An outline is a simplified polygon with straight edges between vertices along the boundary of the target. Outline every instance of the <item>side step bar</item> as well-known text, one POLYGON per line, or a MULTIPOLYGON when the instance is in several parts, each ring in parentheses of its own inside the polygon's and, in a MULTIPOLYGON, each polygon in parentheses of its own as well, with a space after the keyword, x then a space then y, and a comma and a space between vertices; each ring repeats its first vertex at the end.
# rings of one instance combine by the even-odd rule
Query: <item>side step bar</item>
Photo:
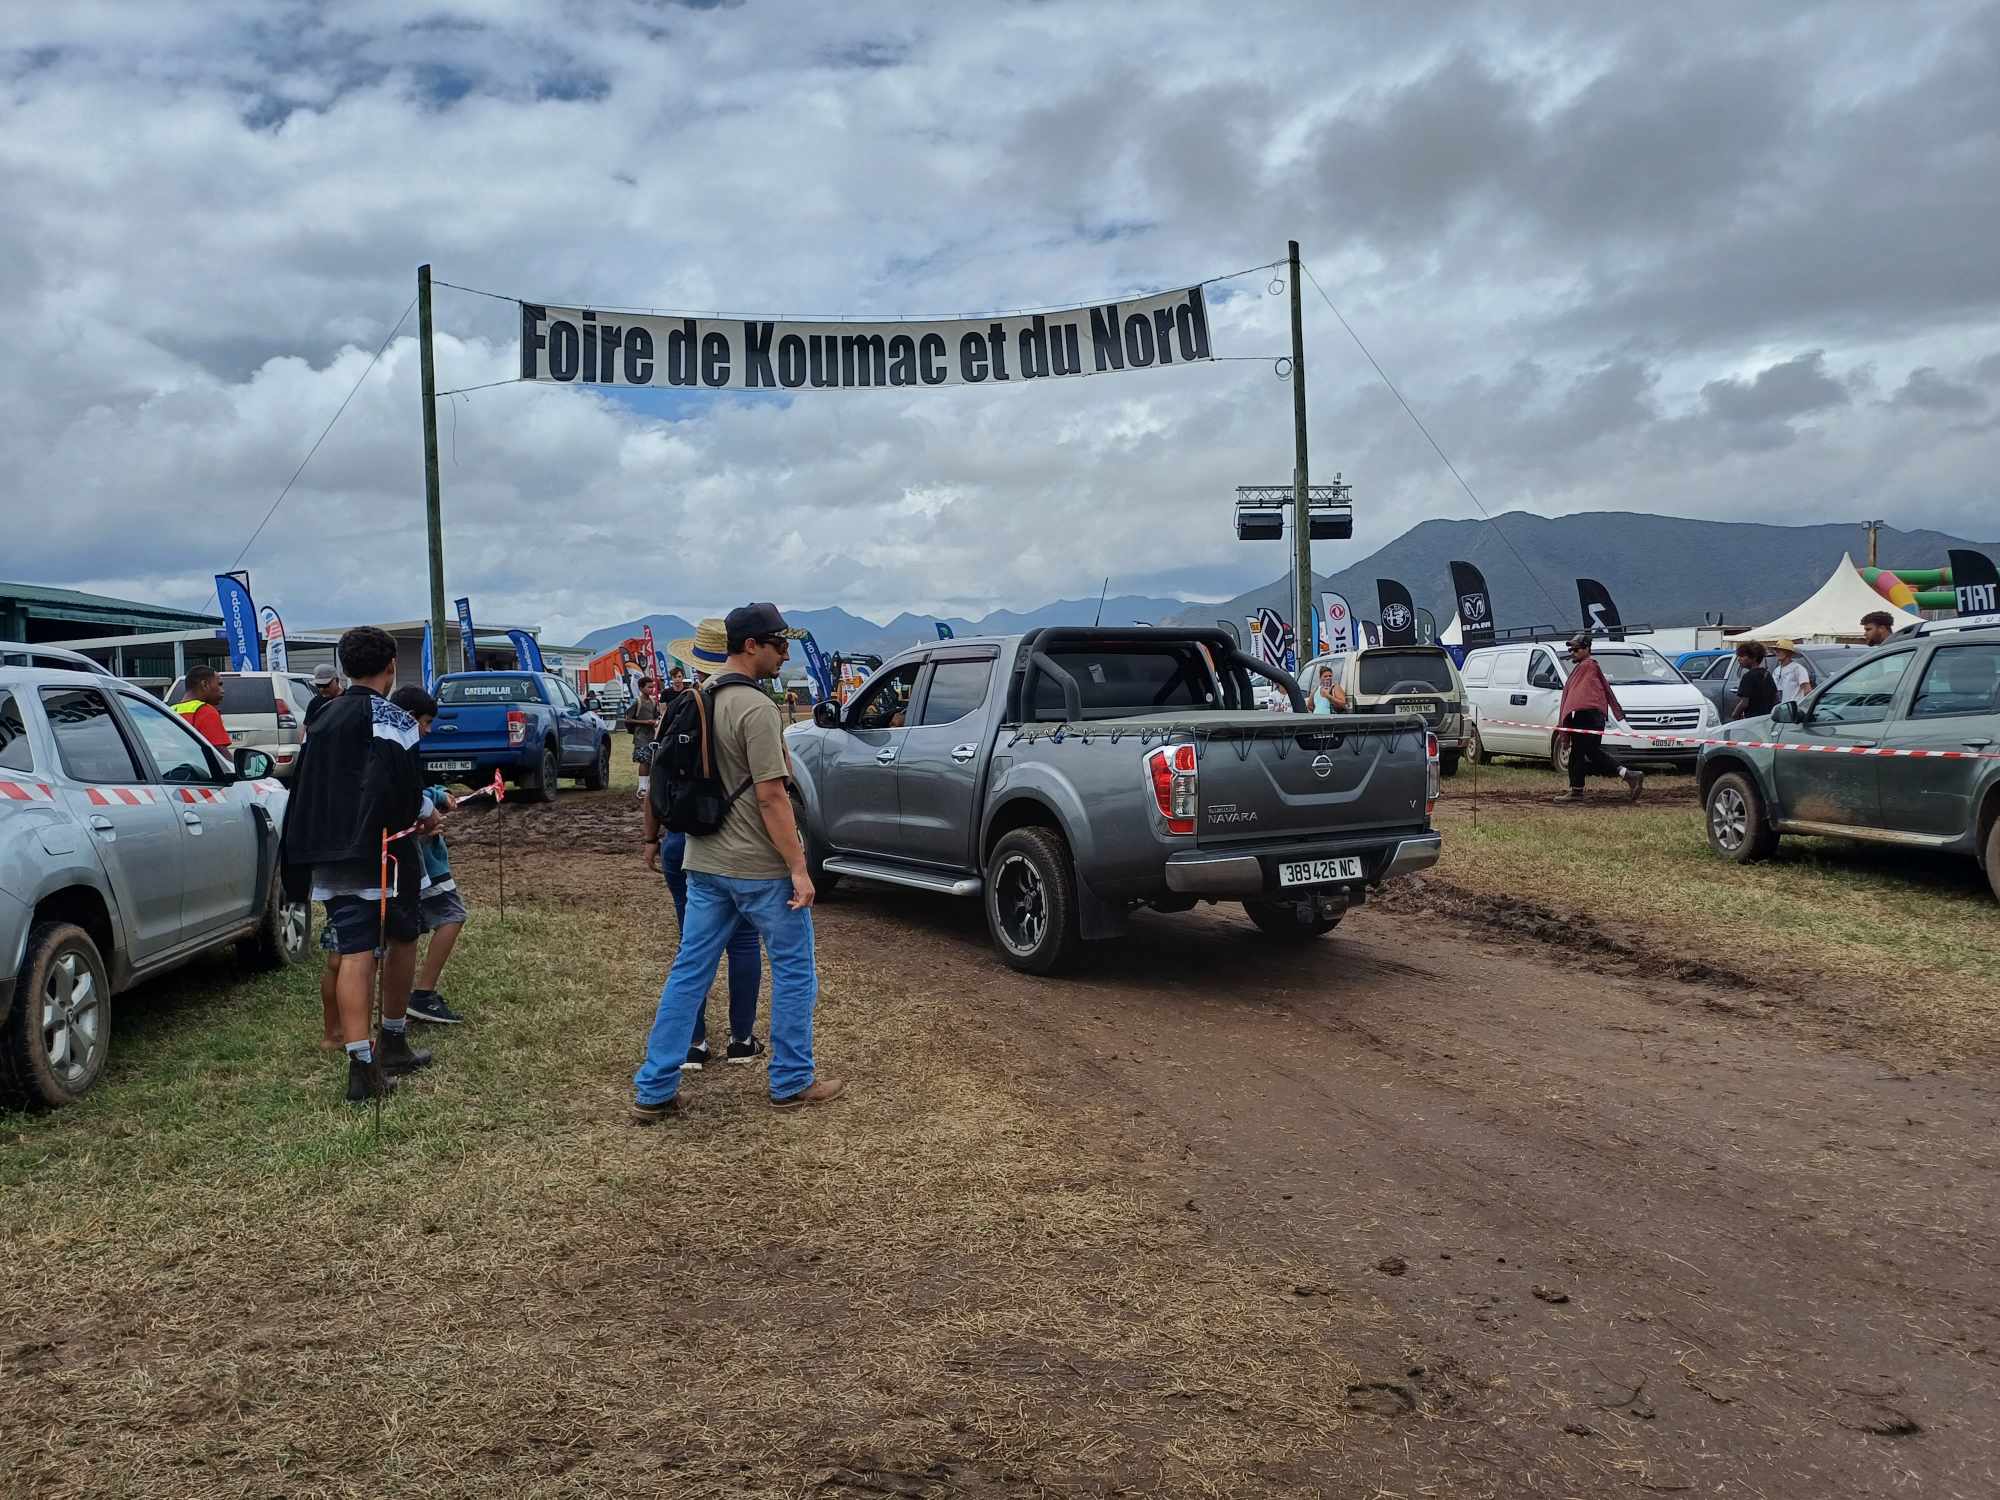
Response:
POLYGON ((826 858, 822 864, 828 872, 958 897, 976 896, 984 884, 979 877, 955 876, 912 869, 891 863, 843 855, 826 858))

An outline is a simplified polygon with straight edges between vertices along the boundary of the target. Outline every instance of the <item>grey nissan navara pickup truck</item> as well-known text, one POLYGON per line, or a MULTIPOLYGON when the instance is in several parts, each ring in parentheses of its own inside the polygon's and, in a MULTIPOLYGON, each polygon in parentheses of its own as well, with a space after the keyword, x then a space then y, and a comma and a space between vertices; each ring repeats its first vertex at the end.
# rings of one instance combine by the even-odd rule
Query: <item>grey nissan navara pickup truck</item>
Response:
POLYGON ((1239 901, 1262 932, 1283 940, 1321 936, 1381 881, 1435 864, 1440 841, 1429 820, 1438 785, 1437 741, 1415 716, 1311 716, 1293 679, 1252 659, 1219 628, 1046 628, 1018 636, 940 640, 892 657, 843 705, 820 703, 811 723, 787 731, 799 817, 813 879, 823 890, 847 876, 983 900, 992 940, 1010 967, 1041 974, 1060 969, 1084 940, 1116 935, 1131 910, 1186 911, 1200 902, 1239 901), (1252 673, 1275 681, 1296 712, 1281 716, 1254 708, 1252 673))

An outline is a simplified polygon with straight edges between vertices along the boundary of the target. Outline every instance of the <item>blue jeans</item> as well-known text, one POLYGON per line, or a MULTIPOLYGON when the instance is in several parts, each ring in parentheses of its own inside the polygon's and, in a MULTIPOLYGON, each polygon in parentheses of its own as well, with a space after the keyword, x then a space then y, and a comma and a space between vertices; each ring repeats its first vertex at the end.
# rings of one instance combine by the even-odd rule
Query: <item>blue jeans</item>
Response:
MULTIPOLYGON (((747 919, 739 920, 727 943, 730 1032, 731 1040, 748 1040, 754 1031, 763 962, 756 927, 747 919)), ((667 831, 661 838, 660 864, 673 899, 684 942, 686 936, 688 884, 683 865, 686 835, 667 831)), ((701 1008, 696 1015, 691 1045, 702 1045, 706 1040, 706 994, 701 1008)))
POLYGON ((648 1041, 646 1058, 633 1079, 638 1102, 651 1105, 676 1096, 694 1022, 703 1005, 723 952, 740 923, 747 921, 761 938, 772 967, 769 1086, 772 1099, 788 1099, 814 1083, 812 1038, 817 982, 811 909, 790 910, 790 879, 743 879, 688 871, 686 912, 677 955, 665 984, 648 1041))

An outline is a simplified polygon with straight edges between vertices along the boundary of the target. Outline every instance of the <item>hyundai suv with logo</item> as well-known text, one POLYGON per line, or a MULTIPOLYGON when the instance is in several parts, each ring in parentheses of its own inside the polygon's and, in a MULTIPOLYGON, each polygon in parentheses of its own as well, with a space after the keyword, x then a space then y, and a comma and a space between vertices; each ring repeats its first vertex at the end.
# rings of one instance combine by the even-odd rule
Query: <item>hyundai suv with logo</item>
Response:
POLYGON ((787 730, 798 816, 812 877, 822 889, 847 876, 982 901, 994 944, 1010 967, 1045 974, 1066 964, 1082 941, 1116 935, 1136 908, 1183 913, 1201 902, 1239 902, 1266 940, 1305 941, 1327 933, 1380 882, 1433 865, 1440 845, 1430 820, 1437 789, 1438 741, 1415 714, 1310 715, 1294 679, 1247 656, 1222 628, 1049 628, 1019 636, 947 639, 894 656, 843 704, 819 703, 812 723, 787 730), (1289 715, 1257 710, 1251 678, 1267 678, 1290 700, 1289 715))
POLYGON ((1416 715, 1437 738, 1441 776, 1450 777, 1458 771, 1466 735, 1465 692, 1457 670, 1447 650, 1437 645, 1397 645, 1362 649, 1358 652, 1325 654, 1308 662, 1297 678, 1308 697, 1317 690, 1320 668, 1331 667, 1352 713, 1416 715))
MULTIPOLYGON (((1561 697, 1571 664, 1557 642, 1531 641, 1477 648, 1467 656, 1462 673, 1471 714, 1470 747, 1484 765, 1499 754, 1551 760, 1558 770, 1566 771, 1573 736, 1556 734, 1561 697)), ((1700 746, 1675 742, 1680 737, 1695 739, 1712 732, 1721 723, 1716 707, 1653 647, 1631 641, 1598 640, 1592 652, 1625 714, 1608 722, 1604 743, 1618 758, 1692 766, 1700 746)))

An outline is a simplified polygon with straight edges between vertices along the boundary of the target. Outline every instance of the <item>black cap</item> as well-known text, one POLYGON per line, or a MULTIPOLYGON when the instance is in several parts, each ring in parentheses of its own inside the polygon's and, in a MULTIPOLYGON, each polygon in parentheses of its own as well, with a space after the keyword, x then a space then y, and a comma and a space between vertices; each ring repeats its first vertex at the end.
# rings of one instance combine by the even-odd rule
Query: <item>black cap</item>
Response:
POLYGON ((781 635, 787 630, 786 623, 775 605, 767 602, 754 602, 732 609, 725 618, 725 630, 730 650, 737 650, 745 642, 752 638, 765 639, 781 635))

